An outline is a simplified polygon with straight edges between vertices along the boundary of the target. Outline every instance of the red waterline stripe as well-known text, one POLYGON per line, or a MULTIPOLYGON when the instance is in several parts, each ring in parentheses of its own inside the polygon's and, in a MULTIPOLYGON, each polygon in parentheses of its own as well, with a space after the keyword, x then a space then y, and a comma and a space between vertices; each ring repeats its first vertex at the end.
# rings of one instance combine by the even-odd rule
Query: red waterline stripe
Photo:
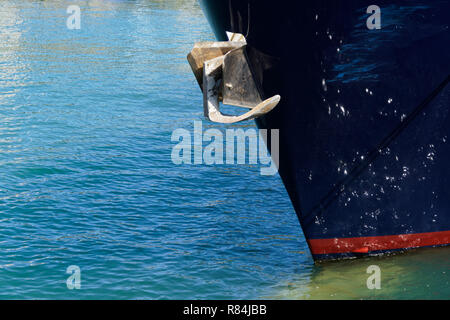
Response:
POLYGON ((400 249, 407 248, 429 246, 442 245, 450 243, 450 230, 448 231, 444 231, 424 233, 407 234, 383 236, 364 237, 344 238, 318 239, 309 239, 308 242, 313 254, 329 254, 338 253, 361 252, 366 252, 382 250, 400 249))

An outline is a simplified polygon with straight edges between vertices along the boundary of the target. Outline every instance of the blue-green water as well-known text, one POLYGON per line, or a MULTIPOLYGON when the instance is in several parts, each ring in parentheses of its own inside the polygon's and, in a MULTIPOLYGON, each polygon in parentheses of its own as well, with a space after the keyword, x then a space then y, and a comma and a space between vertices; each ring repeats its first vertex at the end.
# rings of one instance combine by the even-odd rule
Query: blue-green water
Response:
MULTIPOLYGON (((314 265, 288 197, 278 176, 260 176, 259 167, 252 165, 174 165, 171 160, 171 134, 176 127, 192 130, 194 120, 203 120, 201 94, 185 58, 195 41, 213 40, 212 33, 195 1, 60 1, 2 0, 0 7, 0 298, 115 299, 168 298, 172 299, 347 298, 449 298, 450 249, 446 248, 417 250, 405 255, 314 265), (66 26, 68 4, 78 4, 81 8, 81 30, 69 30, 66 26), (380 290, 367 290, 367 267, 372 264, 380 265, 382 273, 380 290), (68 290, 66 268, 75 264, 81 268, 81 289, 68 290)), ((204 126, 223 128, 204 121, 204 126)), ((241 127, 254 127, 250 121, 241 127)))

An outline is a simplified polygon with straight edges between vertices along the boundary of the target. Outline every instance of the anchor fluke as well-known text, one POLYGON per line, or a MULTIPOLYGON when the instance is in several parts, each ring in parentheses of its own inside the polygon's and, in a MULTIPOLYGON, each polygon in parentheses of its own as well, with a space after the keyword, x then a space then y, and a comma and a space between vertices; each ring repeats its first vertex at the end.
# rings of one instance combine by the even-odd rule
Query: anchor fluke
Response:
POLYGON ((230 39, 239 39, 239 41, 211 42, 196 43, 193 50, 189 53, 188 58, 189 63, 200 87, 203 92, 204 115, 210 120, 214 122, 225 123, 233 123, 253 119, 268 113, 276 107, 280 101, 281 97, 276 95, 263 101, 259 82, 256 81, 251 69, 246 51, 246 43, 245 38, 241 35, 231 34, 230 39), (220 110, 220 102, 226 105, 241 107, 250 109, 249 111, 237 116, 223 114, 220 110))

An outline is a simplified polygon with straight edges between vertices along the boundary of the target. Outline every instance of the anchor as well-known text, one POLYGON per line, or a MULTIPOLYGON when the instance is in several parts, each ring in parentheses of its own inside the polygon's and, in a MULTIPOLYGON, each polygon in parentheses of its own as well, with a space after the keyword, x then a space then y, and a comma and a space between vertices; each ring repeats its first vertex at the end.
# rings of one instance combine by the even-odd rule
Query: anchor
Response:
POLYGON ((203 97, 204 115, 211 121, 221 123, 234 123, 257 118, 268 113, 276 107, 280 101, 281 97, 276 95, 263 101, 261 92, 255 79, 251 69, 246 51, 247 44, 244 35, 233 33, 227 33, 230 41, 214 42, 202 42, 196 43, 187 58, 192 70, 203 93, 203 97), (220 110, 220 102, 226 105, 230 105, 250 109, 249 111, 237 116, 223 114, 220 110))

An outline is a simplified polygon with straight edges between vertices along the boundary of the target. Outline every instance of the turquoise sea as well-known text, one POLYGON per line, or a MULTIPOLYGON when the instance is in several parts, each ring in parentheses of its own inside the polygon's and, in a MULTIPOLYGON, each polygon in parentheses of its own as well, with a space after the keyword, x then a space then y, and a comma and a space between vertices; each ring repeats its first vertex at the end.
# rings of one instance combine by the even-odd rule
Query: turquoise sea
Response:
MULTIPOLYGON (((313 263, 293 209, 279 176, 261 176, 257 165, 176 165, 171 161, 172 132, 179 127, 192 131, 194 121, 203 120, 202 97, 185 57, 196 41, 213 40, 213 35, 196 1, 98 0, 75 1, 1 0, 0 5, 0 299, 7 299, 381 299, 448 299, 450 295, 450 248, 414 250, 407 254, 376 258, 318 264, 313 263), (67 29, 67 7, 74 4, 81 8, 81 30, 67 29), (366 285, 369 265, 379 265, 381 272, 381 289, 369 290, 366 285), (66 284, 68 267, 73 265, 80 268, 80 289, 69 289, 66 284)), ((226 128, 203 121, 204 128, 226 128)), ((233 127, 254 128, 253 121, 233 127)))

